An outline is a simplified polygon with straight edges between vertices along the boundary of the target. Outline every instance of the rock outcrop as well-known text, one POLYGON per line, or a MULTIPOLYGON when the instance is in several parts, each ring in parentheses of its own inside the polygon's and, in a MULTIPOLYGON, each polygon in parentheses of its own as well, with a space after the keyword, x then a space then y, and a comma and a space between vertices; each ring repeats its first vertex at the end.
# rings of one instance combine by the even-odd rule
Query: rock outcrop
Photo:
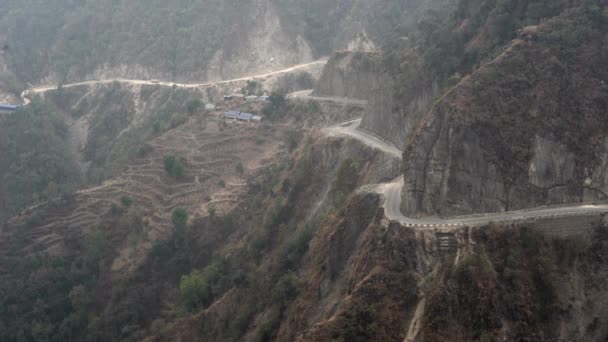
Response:
POLYGON ((395 80, 389 71, 381 71, 369 84, 369 97, 367 110, 360 127, 401 148, 413 131, 423 110, 428 107, 436 95, 438 90, 435 86, 427 90, 421 90, 421 93, 410 101, 405 101, 395 95, 395 80))
POLYGON ((341 97, 365 100, 372 98, 370 91, 372 84, 376 84, 381 83, 386 80, 379 80, 382 76, 381 66, 379 62, 380 58, 380 54, 375 52, 349 51, 341 51, 335 53, 326 65, 320 78, 316 85, 312 95, 322 97, 341 97))
POLYGON ((390 70, 385 66, 383 53, 379 51, 341 51, 334 54, 326 65, 320 78, 316 85, 312 95, 322 97, 341 97, 366 100, 368 104, 360 128, 398 146, 403 146, 406 139, 414 129, 421 112, 428 107, 439 91, 437 85, 431 85, 428 90, 422 89, 406 103, 395 95, 395 80, 390 70))
POLYGON ((527 28, 498 56, 461 81, 437 102, 418 124, 415 135, 409 142, 404 153, 405 182, 403 208, 405 215, 451 215, 501 211, 551 204, 579 202, 585 200, 604 199, 608 193, 605 164, 606 156, 605 137, 608 132, 608 126, 605 119, 608 108, 608 69, 604 62, 608 54, 605 43, 608 36, 600 21, 591 17, 585 11, 570 11, 539 26, 527 28), (591 23, 582 29, 581 22, 591 23))

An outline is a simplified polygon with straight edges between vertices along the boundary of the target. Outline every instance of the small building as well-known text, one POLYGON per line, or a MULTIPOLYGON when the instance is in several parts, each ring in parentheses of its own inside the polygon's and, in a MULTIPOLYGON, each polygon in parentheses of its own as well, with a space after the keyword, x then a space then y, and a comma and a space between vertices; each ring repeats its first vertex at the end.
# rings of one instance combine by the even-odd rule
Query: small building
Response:
POLYGON ((224 95, 223 98, 226 101, 240 100, 243 101, 245 100, 245 95, 241 94, 234 93, 236 94, 224 95))
POLYGON ((16 105, 4 104, 0 104, 0 111, 15 111, 21 107, 21 105, 16 105))
POLYGON ((248 102, 265 102, 269 101, 269 96, 252 96, 254 95, 245 97, 245 101, 248 102))
POLYGON ((216 105, 211 103, 209 103, 205 105, 205 109, 208 110, 214 110, 216 109, 216 105))
POLYGON ((254 115, 249 113, 240 113, 239 118, 240 121, 243 121, 250 122, 254 115))
POLYGON ((240 112, 234 111, 229 111, 224 113, 224 118, 229 119, 231 119, 238 120, 240 116, 240 112))
POLYGON ((246 113, 234 111, 229 111, 224 113, 224 118, 246 122, 259 122, 261 121, 261 117, 250 113, 246 113))

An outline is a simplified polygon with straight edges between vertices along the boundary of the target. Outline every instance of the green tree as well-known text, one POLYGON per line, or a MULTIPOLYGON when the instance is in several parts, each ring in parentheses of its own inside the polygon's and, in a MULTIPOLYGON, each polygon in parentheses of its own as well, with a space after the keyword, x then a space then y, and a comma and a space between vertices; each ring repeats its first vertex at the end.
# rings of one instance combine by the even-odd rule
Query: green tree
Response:
POLYGON ((79 311, 84 311, 88 305, 92 302, 90 297, 86 289, 83 285, 77 285, 71 289, 69 295, 69 299, 72 306, 74 310, 79 311))
POLYGON ((256 95, 254 96, 259 96, 263 95, 264 91, 262 85, 256 81, 248 80, 246 86, 241 89, 241 93, 245 95, 245 96, 256 95))
POLYGON ((102 230, 97 229, 87 235, 85 239, 85 251, 84 260, 87 266, 89 271, 96 273, 98 272, 100 262, 110 253, 111 249, 110 242, 102 230))
POLYGON ((286 96, 283 92, 279 92, 275 91, 269 95, 269 99, 262 111, 265 116, 271 120, 275 120, 280 119, 284 117, 288 108, 288 104, 286 96))
POLYGON ((164 167, 168 174, 174 178, 181 178, 183 175, 183 167, 180 161, 174 156, 166 156, 164 159, 164 167))
POLYGON ((211 289, 205 275, 200 271, 193 271, 191 274, 182 276, 180 283, 180 296, 185 307, 191 312, 207 306, 210 302, 212 297, 211 289))
POLYGON ((189 114, 193 114, 197 112, 200 108, 202 105, 202 103, 200 99, 193 99, 189 101, 188 101, 186 105, 186 108, 189 114))
POLYGON ((236 166, 235 168, 237 172, 238 173, 242 175, 244 172, 244 167, 242 163, 240 161, 236 166))
POLYGON ((288 273, 280 278, 272 290, 271 297, 273 302, 282 306, 297 296, 298 292, 297 277, 292 273, 288 273))
POLYGON ((126 208, 128 208, 132 205, 133 201, 133 199, 128 196, 125 195, 121 197, 121 201, 122 205, 126 208))
POLYGON ((186 227, 188 222, 188 212, 183 208, 176 208, 172 213, 172 222, 177 230, 185 230, 186 227))

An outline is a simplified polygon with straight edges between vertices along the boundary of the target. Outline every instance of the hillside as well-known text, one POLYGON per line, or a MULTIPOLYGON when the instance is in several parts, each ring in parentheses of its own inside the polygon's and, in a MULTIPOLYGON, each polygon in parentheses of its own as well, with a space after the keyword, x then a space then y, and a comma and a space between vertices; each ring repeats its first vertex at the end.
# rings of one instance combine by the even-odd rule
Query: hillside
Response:
POLYGON ((450 215, 509 210, 550 204, 602 200, 606 198, 604 161, 607 157, 604 139, 607 132, 604 119, 608 105, 608 70, 603 62, 608 55, 606 47, 608 14, 599 7, 580 5, 538 25, 523 28, 517 37, 442 95, 422 118, 407 143, 404 154, 405 185, 404 192, 404 213, 450 215))
POLYGON ((54 84, 78 80, 115 77, 149 79, 157 78, 169 81, 198 81, 224 79, 278 69, 330 54, 334 50, 347 48, 351 42, 362 41, 365 36, 367 44, 381 44, 385 36, 405 17, 409 17, 422 1, 401 0, 377 1, 345 0, 331 2, 323 1, 261 0, 251 1, 181 0, 150 5, 149 1, 119 1, 75 2, 70 0, 34 1, 27 2, 8 0, 0 3, 0 39, 9 69, 21 80, 33 83, 54 84), (380 21, 373 19, 379 17, 386 18, 380 21))
POLYGON ((608 341, 608 205, 594 205, 608 196, 608 3, 604 0, 439 0, 435 1, 377 0, 129 1, 8 0, 0 4, 0 43, 4 41, 0 89, 15 96, 23 87, 22 80, 43 84, 26 93, 30 103, 0 120, 0 341, 293 342, 401 342, 608 341), (290 68, 279 74, 255 76, 251 74, 323 56, 332 55, 309 68, 290 68), (225 117, 226 110, 260 114, 262 122, 237 121, 225 117), (126 79, 66 84, 59 81, 115 77, 126 79), (234 92, 269 95, 267 99, 222 96, 234 92), (252 76, 211 85, 203 80, 238 76, 252 76), (30 53, 29 44, 39 47, 37 54, 30 53))
POLYGON ((39 102, 34 102, 31 106, 10 115, 0 113, 0 223, 4 221, 19 210, 37 201, 58 196, 64 193, 74 191, 81 183, 81 176, 74 156, 70 153, 68 133, 69 129, 58 112, 49 109, 39 102))
MULTIPOLYGON (((290 120, 296 120, 299 127, 315 128, 315 121, 341 121, 360 114, 360 110, 322 105, 312 112, 307 104, 294 104, 284 108, 291 114, 276 123, 257 126, 221 120, 216 112, 196 112, 147 143, 147 148, 127 164, 126 169, 99 186, 74 192, 28 209, 11 219, 1 232, 2 268, 14 270, 0 275, 1 292, 6 294, 1 305, 2 339, 12 339, 21 333, 30 338, 44 336, 60 340, 78 340, 83 338, 118 339, 136 339, 155 332, 165 324, 199 309, 201 304, 190 304, 179 295, 179 277, 199 269, 208 271, 224 262, 234 263, 234 272, 249 272, 249 261, 266 255, 266 249, 276 245, 272 238, 281 224, 291 226, 280 239, 286 243, 291 239, 290 229, 306 230, 313 226, 296 223, 314 214, 316 204, 300 193, 312 176, 319 180, 309 195, 322 200, 332 178, 324 179, 321 175, 338 171, 333 158, 322 161, 318 152, 305 152, 309 143, 302 131, 293 130, 290 120), (42 304, 44 313, 39 325, 26 323, 39 313, 30 310, 34 292, 47 292, 42 304), (325 166, 323 174, 315 175, 311 171, 312 163, 325 166), (28 282, 32 270, 43 275, 35 282, 28 282), (16 317, 8 312, 9 306, 17 309, 16 317), (177 305, 167 313, 165 303, 177 305), (39 263, 39 256, 45 255, 47 260, 39 263), (142 298, 133 295, 143 289, 142 298), (300 161, 300 153, 305 153, 305 160, 300 161), (75 296, 82 298, 83 302, 76 302, 75 296), (57 277, 63 280, 56 287, 57 277)), ((213 300, 217 299, 234 284, 237 274, 223 267, 213 291, 213 300)), ((341 158, 342 144, 336 143, 326 152, 341 158)), ((331 199, 343 201, 353 187, 349 184, 344 194, 331 194, 331 199)), ((377 171, 370 164, 370 182, 379 181, 377 171)), ((399 162, 392 160, 391 177, 397 176, 399 162)), ((244 327, 242 332, 235 332, 236 339, 248 330, 244 327)), ((351 155, 361 154, 353 148, 351 155)))
POLYGON ((403 211, 408 216, 448 216, 521 209, 545 205, 600 200, 606 199, 603 138, 606 133, 603 121, 606 110, 606 69, 603 61, 606 56, 606 4, 594 1, 556 2, 536 1, 531 2, 470 0, 459 2, 455 9, 446 8, 425 12, 415 30, 398 30, 382 51, 371 53, 343 52, 335 54, 328 63, 314 92, 328 96, 345 96, 368 99, 368 108, 360 127, 404 149, 404 170, 403 211))

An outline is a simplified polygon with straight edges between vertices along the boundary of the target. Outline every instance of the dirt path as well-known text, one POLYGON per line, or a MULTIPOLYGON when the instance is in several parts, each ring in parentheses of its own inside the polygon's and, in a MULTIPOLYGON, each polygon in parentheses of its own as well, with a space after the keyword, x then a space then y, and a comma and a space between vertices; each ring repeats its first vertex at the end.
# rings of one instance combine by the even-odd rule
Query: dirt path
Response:
POLYGON ((305 101, 311 100, 321 102, 329 102, 344 105, 348 105, 355 106, 363 108, 367 107, 368 101, 350 98, 338 97, 327 97, 311 96, 313 90, 302 90, 304 91, 299 91, 288 94, 287 97, 288 99, 305 101))
MULTIPOLYGON (((323 58, 313 62, 297 65, 287 68, 267 73, 248 76, 234 79, 218 81, 198 83, 182 83, 163 81, 128 79, 117 78, 102 80, 93 80, 73 83, 63 85, 63 88, 68 88, 85 85, 107 84, 115 82, 137 85, 157 85, 170 87, 187 88, 198 88, 231 83, 236 82, 252 80, 260 78, 265 78, 281 74, 288 73, 301 69, 307 68, 311 66, 327 63, 327 59, 323 58)), ((21 93, 21 97, 25 105, 30 104, 29 96, 32 95, 44 93, 51 90, 55 90, 59 87, 56 85, 33 87, 21 93)))

